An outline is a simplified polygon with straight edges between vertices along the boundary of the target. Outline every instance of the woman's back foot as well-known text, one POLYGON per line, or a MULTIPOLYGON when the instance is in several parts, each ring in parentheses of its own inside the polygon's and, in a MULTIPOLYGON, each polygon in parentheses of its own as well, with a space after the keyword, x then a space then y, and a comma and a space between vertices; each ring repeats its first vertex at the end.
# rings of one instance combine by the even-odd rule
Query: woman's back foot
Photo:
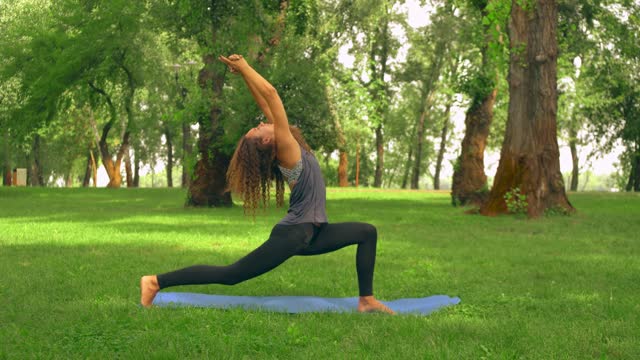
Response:
POLYGON ((154 298, 160 289, 158 284, 157 277, 154 275, 150 276, 143 276, 140 281, 141 298, 140 302, 142 306, 148 308, 152 306, 154 298))

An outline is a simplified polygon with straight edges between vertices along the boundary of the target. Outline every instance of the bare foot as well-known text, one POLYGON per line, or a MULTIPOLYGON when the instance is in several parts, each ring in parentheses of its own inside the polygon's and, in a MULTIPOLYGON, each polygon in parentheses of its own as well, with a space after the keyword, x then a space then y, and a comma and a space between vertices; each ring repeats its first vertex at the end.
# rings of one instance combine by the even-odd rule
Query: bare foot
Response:
POLYGON ((358 312, 381 312, 390 314, 394 314, 396 313, 387 307, 387 306, 380 302, 372 296, 363 296, 365 297, 360 297, 358 307, 358 312))
POLYGON ((150 276, 143 276, 140 281, 141 297, 141 305, 148 308, 152 306, 153 301, 156 295, 160 288, 159 287, 156 275, 152 275, 150 276))

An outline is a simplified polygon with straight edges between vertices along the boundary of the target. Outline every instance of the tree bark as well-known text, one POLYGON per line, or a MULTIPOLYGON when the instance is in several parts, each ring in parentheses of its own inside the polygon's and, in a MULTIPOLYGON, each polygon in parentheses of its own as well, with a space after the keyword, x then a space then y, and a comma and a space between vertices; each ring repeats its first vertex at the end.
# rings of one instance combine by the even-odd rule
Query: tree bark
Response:
POLYGON ((560 170, 556 120, 557 110, 557 41, 556 37, 557 25, 557 5, 555 0, 536 0, 530 10, 522 9, 518 0, 513 0, 509 26, 511 55, 509 77, 510 96, 508 121, 499 164, 492 189, 487 200, 479 211, 485 215, 493 215, 509 212, 504 195, 518 187, 526 197, 528 217, 536 217, 542 215, 546 209, 559 207, 569 212, 574 210, 566 195, 563 178, 560 170))
MULTIPOLYGON (((226 172, 228 168, 230 157, 221 151, 217 145, 223 134, 223 130, 220 121, 221 109, 218 103, 214 102, 208 116, 198 119, 200 134, 198 144, 198 151, 200 156, 195 169, 195 178, 189 186, 187 205, 192 206, 227 207, 233 206, 230 192, 226 191, 226 172)), ((198 77, 199 84, 203 89, 211 88, 216 99, 221 97, 223 88, 224 76, 215 62, 216 56, 207 54, 204 59, 205 64, 198 77)))
POLYGON ((446 108, 444 114, 443 125, 440 138, 440 144, 437 156, 434 175, 433 183, 434 190, 440 190, 440 174, 445 151, 448 139, 450 119, 449 120, 452 98, 447 103, 446 108))
POLYGON ((487 194, 481 191, 487 187, 487 177, 484 171, 484 153, 493 117, 493 109, 497 94, 497 89, 493 89, 479 104, 470 108, 465 117, 465 135, 462 142, 461 151, 457 166, 454 170, 452 186, 452 196, 456 204, 463 205, 473 204, 479 205, 486 200, 487 194))

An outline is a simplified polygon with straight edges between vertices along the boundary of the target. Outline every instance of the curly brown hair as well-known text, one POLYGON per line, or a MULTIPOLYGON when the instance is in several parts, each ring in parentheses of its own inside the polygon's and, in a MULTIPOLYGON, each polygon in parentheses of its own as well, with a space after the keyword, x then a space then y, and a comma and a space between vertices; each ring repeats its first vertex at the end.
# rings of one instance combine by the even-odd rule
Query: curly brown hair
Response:
MULTIPOLYGON (((243 136, 239 141, 230 163, 227 173, 227 190, 239 194, 243 201, 244 215, 250 214, 254 217, 257 208, 261 204, 264 210, 268 206, 271 193, 272 182, 275 181, 276 199, 276 207, 282 207, 284 202, 284 178, 277 165, 275 146, 263 147, 259 146, 260 139, 243 136)), ((312 152, 298 127, 289 126, 291 133, 299 144, 308 151, 312 152)))

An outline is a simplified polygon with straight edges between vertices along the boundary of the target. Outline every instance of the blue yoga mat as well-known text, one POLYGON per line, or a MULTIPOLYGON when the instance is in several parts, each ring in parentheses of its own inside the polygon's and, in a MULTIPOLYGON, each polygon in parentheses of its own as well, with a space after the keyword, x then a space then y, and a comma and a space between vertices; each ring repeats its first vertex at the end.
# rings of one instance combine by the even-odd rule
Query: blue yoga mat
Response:
MULTIPOLYGON (((358 298, 327 298, 308 296, 233 296, 175 292, 161 292, 156 295, 153 304, 157 306, 186 306, 224 308, 237 307, 247 309, 255 309, 288 313, 323 312, 355 312, 357 308, 358 298)), ((429 297, 400 299, 391 301, 381 301, 396 313, 410 313, 426 315, 445 306, 454 305, 460 302, 460 298, 443 295, 437 295, 429 297)))

